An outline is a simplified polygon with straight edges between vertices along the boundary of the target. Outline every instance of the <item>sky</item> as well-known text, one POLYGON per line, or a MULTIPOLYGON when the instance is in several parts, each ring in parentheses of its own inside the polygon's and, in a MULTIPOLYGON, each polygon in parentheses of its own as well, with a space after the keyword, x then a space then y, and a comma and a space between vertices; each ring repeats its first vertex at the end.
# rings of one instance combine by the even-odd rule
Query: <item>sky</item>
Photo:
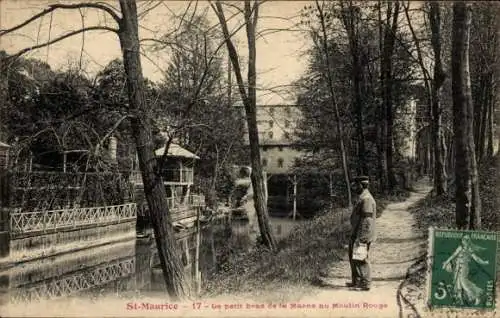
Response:
MULTIPOLYGON (((296 27, 300 10, 309 3, 306 1, 268 1, 261 6, 258 30, 267 34, 257 40, 257 67, 258 75, 257 84, 260 89, 258 96, 258 104, 292 104, 296 101, 292 89, 289 96, 274 92, 275 88, 290 85, 302 75, 306 66, 304 52, 308 45, 305 34, 296 27), (279 29, 288 31, 275 31, 279 29)), ((89 75, 94 75, 113 59, 121 57, 119 42, 115 34, 103 31, 92 31, 69 38, 48 47, 37 50, 25 55, 46 61, 53 69, 65 69, 68 65, 81 64, 89 75)), ((0 38, 0 48, 8 53, 14 53, 23 48, 42 43, 65 33, 82 27, 82 19, 85 26, 102 25, 115 26, 114 22, 108 17, 94 9, 85 9, 84 11, 72 10, 57 11, 29 24, 11 35, 0 38)), ((152 5, 159 4, 140 19, 140 38, 156 38, 163 32, 169 32, 177 28, 180 16, 189 8, 189 12, 193 12, 196 2, 184 1, 138 1, 138 12, 143 12, 152 5)), ((6 29, 17 25, 56 1, 36 0, 0 0, 0 29, 6 29)), ((164 52, 157 53, 145 52, 142 58, 144 76, 154 81, 159 81, 162 77, 162 70, 168 61, 168 53, 164 52)), ((238 51, 244 62, 247 53, 245 27, 235 35, 238 51)), ((196 8, 197 12, 206 12, 210 23, 217 26, 217 20, 206 1, 199 1, 196 8)), ((230 29, 242 24, 242 17, 239 15, 229 20, 230 29)), ((231 8, 227 7, 226 18, 231 16, 231 8)), ((109 1, 108 3, 118 7, 118 1, 109 1)), ((58 1, 68 3, 76 3, 80 1, 58 1)))

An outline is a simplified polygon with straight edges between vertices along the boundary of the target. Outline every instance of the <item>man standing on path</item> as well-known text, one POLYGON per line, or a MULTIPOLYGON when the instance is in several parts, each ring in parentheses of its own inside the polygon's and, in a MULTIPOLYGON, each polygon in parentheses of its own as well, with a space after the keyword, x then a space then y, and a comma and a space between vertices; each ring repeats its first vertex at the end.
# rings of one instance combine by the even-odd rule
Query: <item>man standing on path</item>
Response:
POLYGON ((352 287, 357 290, 370 291, 371 277, 368 255, 371 243, 375 240, 375 235, 376 203, 368 188, 369 182, 369 178, 365 176, 354 178, 353 187, 353 191, 360 196, 354 207, 351 217, 351 222, 352 230, 349 245, 349 258, 352 277, 352 281, 347 283, 347 287, 352 287), (353 257, 354 250, 360 246, 360 244, 366 246, 366 256, 362 261, 353 257))

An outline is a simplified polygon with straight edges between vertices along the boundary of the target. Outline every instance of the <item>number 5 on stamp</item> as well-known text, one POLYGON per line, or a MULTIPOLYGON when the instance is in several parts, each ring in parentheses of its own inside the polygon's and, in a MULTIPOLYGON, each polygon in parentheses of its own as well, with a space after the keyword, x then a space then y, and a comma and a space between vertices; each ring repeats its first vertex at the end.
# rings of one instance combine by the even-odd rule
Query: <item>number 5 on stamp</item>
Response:
POLYGON ((430 270, 428 278, 427 299, 430 307, 444 307, 490 309, 495 308, 496 265, 497 253, 497 234, 491 232, 449 230, 429 228, 429 250, 430 270))

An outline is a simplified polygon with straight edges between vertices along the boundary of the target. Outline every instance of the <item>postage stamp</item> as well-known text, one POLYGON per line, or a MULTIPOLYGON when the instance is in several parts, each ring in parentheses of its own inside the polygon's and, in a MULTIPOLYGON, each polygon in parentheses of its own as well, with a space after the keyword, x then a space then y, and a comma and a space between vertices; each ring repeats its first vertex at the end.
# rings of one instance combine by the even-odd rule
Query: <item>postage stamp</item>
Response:
POLYGON ((430 308, 439 307, 471 308, 478 309, 495 309, 495 301, 496 270, 497 250, 497 233, 492 232, 439 229, 431 228, 429 235, 429 249, 430 269, 428 279, 427 299, 430 308))

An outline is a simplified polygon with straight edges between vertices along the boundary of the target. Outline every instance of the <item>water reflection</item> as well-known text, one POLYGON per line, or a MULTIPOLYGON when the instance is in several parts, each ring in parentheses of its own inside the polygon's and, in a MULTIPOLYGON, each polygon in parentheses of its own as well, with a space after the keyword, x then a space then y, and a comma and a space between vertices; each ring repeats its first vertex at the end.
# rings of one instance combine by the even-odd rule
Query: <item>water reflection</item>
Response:
MULTIPOLYGON (((93 295, 112 294, 119 294, 131 291, 145 293, 166 290, 160 269, 154 240, 138 239, 83 250, 76 252, 25 262, 8 269, 0 270, 0 306, 10 304, 33 302, 87 294, 93 295)), ((202 236, 202 244, 200 253, 200 269, 203 275, 216 268, 215 249, 213 235, 220 235, 224 229, 224 225, 214 228, 204 229, 202 236)), ((232 239, 242 245, 246 245, 245 237, 248 230, 245 221, 231 223, 232 239)), ((293 224, 285 220, 277 222, 275 219, 272 223, 278 237, 288 234, 293 224)))
POLYGON ((149 288, 150 281, 151 244, 143 244, 139 241, 132 240, 125 242, 88 249, 68 254, 26 262, 0 272, 0 278, 2 293, 2 303, 20 303, 52 299, 74 295, 86 291, 100 291, 105 286, 107 291, 112 292, 149 288))

